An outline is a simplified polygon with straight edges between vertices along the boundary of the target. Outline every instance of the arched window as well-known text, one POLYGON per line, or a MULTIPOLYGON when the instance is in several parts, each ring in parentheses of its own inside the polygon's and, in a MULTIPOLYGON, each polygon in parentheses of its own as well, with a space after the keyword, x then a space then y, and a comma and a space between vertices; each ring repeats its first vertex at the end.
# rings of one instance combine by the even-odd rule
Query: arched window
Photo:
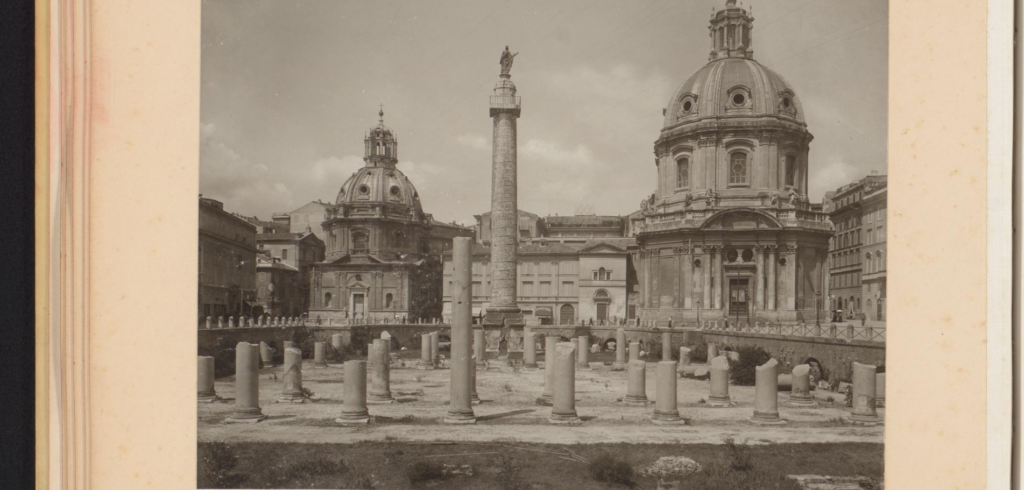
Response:
POLYGON ((385 308, 389 309, 393 307, 393 294, 388 292, 385 296, 385 308))
POLYGON ((405 246, 405 234, 400 231, 396 231, 393 235, 393 248, 401 248, 405 246))
POLYGON ((730 158, 729 185, 748 185, 748 174, 747 155, 743 152, 733 152, 730 158))
POLYGON ((561 307, 559 311, 560 321, 559 323, 563 325, 571 325, 575 323, 575 319, 574 314, 575 311, 572 305, 566 304, 561 307))
POLYGON ((677 175, 676 173, 677 181, 677 188, 687 188, 690 186, 689 169, 689 158, 684 157, 677 160, 677 175))
POLYGON ((364 232, 358 231, 360 232, 353 232, 352 237, 352 247, 354 252, 364 252, 368 251, 368 235, 364 232))
POLYGON ((874 262, 870 253, 867 253, 865 257, 866 259, 865 261, 867 273, 871 273, 875 271, 873 270, 874 266, 874 262))
POLYGON ((876 260, 878 267, 878 272, 883 271, 885 270, 884 255, 881 251, 876 251, 876 260))
POLYGON ((331 306, 332 299, 332 295, 329 291, 324 294, 324 307, 326 308, 330 308, 331 306))
POLYGON ((785 185, 787 186, 796 187, 796 160, 795 156, 791 154, 787 154, 785 157, 785 185))

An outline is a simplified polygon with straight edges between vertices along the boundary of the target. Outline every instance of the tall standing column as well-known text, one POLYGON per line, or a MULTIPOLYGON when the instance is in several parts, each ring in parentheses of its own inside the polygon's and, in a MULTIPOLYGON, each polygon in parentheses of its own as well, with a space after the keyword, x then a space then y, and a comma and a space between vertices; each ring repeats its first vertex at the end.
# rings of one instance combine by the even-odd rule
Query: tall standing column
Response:
POLYGON ((538 366, 536 360, 536 345, 533 331, 531 327, 524 327, 523 344, 524 342, 524 363, 523 367, 529 369, 536 369, 538 366))
POLYGON ((771 310, 776 310, 776 269, 777 265, 776 254, 776 246, 771 245, 768 246, 767 271, 768 276, 767 287, 767 302, 766 309, 771 310))
POLYGON ((786 269, 786 275, 787 283, 786 290, 787 294, 786 303, 786 308, 791 311, 796 309, 797 274, 797 259, 798 257, 796 245, 787 246, 786 269))
POLYGON ((581 370, 587 370, 591 369, 589 363, 589 335, 580 335, 577 342, 578 350, 578 363, 577 368, 581 370))
POLYGON ((215 391, 214 379, 215 369, 214 357, 208 356, 199 356, 197 367, 198 401, 206 403, 216 401, 218 398, 215 391))
POLYGON ((481 366, 485 365, 485 348, 484 331, 481 327, 473 330, 473 335, 474 343, 473 345, 475 361, 477 366, 481 366))
POLYGON ((259 388, 258 367, 260 359, 260 351, 258 347, 247 342, 240 342, 236 346, 235 410, 226 421, 233 422, 258 422, 266 418, 259 405, 259 388))
POLYGON ((616 330, 616 359, 613 365, 613 371, 620 371, 625 369, 626 361, 626 348, 627 350, 625 331, 623 327, 616 330))
POLYGON ((443 421, 449 424, 474 424, 476 420, 471 404, 472 372, 475 368, 472 357, 472 280, 471 237, 455 237, 453 241, 453 273, 451 286, 452 294, 452 312, 450 354, 450 400, 448 413, 443 421))
POLYGON ((279 402, 301 403, 305 401, 302 388, 302 353, 300 349, 293 347, 289 347, 284 350, 283 379, 283 390, 281 395, 278 399, 279 402))
POLYGON ((390 390, 389 375, 390 366, 389 357, 389 352, 390 342, 380 339, 374 339, 372 344, 368 346, 369 355, 370 387, 368 402, 374 404, 389 404, 395 402, 390 390))
POLYGON ((486 312, 485 324, 505 326, 512 325, 522 325, 522 315, 517 304, 517 256, 518 234, 517 173, 517 119, 521 116, 520 97, 516 96, 516 88, 510 77, 511 60, 515 57, 505 50, 502 72, 491 97, 489 110, 493 123, 491 215, 491 300, 486 312))
POLYGON ((562 342, 555 346, 553 358, 555 368, 554 374, 552 411, 548 421, 556 424, 569 424, 573 425, 581 423, 575 408, 575 366, 576 358, 575 347, 572 343, 562 342))
POLYGON ((786 422, 779 417, 778 402, 778 362, 773 358, 762 365, 755 367, 755 403, 752 421, 758 424, 767 424, 780 425, 786 422))
POLYGON ((545 353, 544 357, 545 381, 544 390, 539 400, 542 404, 550 404, 553 397, 554 363, 554 355, 555 347, 558 342, 559 337, 549 335, 545 337, 545 353))
POLYGON ((652 420, 656 424, 666 424, 681 425, 686 422, 680 418, 678 408, 677 377, 677 362, 669 360, 658 362, 656 378, 656 404, 652 420))
POLYGON ((646 362, 638 359, 634 359, 629 361, 627 369, 627 394, 624 400, 625 403, 631 405, 645 405, 649 402, 646 396, 646 362))
POLYGON ((342 424, 367 424, 369 420, 369 414, 367 408, 367 366, 365 361, 359 360, 349 360, 344 363, 344 389, 342 413, 336 422, 342 424))

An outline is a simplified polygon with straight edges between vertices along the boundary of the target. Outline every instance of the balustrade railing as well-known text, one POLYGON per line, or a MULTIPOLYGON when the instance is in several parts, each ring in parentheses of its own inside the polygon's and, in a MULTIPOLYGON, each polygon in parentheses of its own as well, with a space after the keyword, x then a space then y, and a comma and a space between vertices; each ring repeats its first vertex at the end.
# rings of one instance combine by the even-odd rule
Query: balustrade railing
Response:
POLYGON ((752 325, 746 322, 732 323, 734 322, 706 321, 697 326, 699 330, 714 332, 734 332, 768 334, 793 337, 828 338, 840 339, 852 341, 886 342, 886 328, 871 326, 856 326, 851 324, 839 325, 820 325, 792 324, 788 325, 776 324, 761 324, 757 322, 752 325))

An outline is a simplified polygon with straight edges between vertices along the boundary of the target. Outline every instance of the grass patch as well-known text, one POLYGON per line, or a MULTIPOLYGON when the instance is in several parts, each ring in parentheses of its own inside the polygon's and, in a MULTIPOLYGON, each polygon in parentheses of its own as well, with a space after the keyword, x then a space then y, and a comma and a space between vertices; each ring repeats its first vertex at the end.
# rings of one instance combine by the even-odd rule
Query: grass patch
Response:
POLYGON ((445 480, 449 477, 444 471, 443 464, 425 461, 418 461, 406 469, 406 476, 410 484, 416 486, 429 482, 445 480))
POLYGON ((346 444, 315 444, 262 442, 230 444, 216 443, 199 443, 198 482, 200 488, 351 488, 406 489, 413 488, 495 490, 522 490, 536 488, 559 490, 595 489, 622 490, 624 469, 607 474, 606 481, 597 481, 589 464, 605 455, 613 455, 615 466, 630 467, 632 486, 646 489, 657 488, 657 478, 640 474, 632 470, 650 465, 663 456, 684 456, 698 462, 706 471, 678 478, 684 490, 793 489, 781 478, 790 474, 807 474, 866 477, 881 481, 883 470, 883 445, 863 443, 831 444, 773 444, 750 446, 734 443, 735 450, 723 444, 666 445, 652 444, 609 444, 557 445, 510 442, 434 444, 389 441, 346 444), (472 465, 474 476, 448 475, 442 480, 422 479, 413 485, 408 475, 429 476, 443 470, 445 464, 472 465), (588 463, 562 458, 568 450, 578 455, 588 463), (422 468, 411 470, 420 461, 435 465, 426 471, 422 468), (745 470, 734 470, 733 466, 745 467, 744 458, 753 463, 745 470))
POLYGON ((632 465, 609 454, 604 453, 591 460, 589 464, 589 470, 592 477, 599 482, 608 483, 625 486, 632 486, 634 476, 632 465))

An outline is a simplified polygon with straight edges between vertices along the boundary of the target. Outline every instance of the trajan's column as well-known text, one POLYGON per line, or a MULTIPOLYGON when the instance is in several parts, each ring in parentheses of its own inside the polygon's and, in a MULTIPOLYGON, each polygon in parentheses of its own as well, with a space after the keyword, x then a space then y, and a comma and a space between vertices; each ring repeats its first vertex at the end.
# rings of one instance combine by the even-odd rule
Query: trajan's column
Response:
POLYGON ((485 327, 501 327, 501 336, 507 338, 508 327, 524 325, 523 317, 517 304, 517 247, 518 243, 517 168, 517 119, 520 115, 520 97, 516 96, 516 87, 510 79, 510 71, 515 55, 506 47, 500 58, 501 71, 500 78, 494 89, 494 95, 490 97, 490 115, 493 120, 491 233, 491 298, 484 321, 485 327))

